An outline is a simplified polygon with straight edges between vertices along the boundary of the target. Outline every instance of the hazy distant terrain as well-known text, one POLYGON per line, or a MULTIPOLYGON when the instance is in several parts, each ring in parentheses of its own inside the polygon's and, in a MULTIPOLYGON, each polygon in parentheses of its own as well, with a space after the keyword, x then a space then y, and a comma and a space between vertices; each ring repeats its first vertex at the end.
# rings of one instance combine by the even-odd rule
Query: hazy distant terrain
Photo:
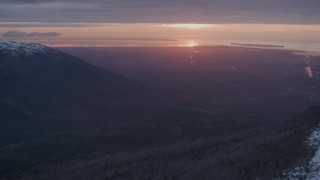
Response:
POLYGON ((172 100, 169 105, 200 110, 237 118, 238 117, 261 121, 273 121, 284 120, 297 114, 310 106, 320 102, 319 83, 320 59, 316 58, 311 62, 314 72, 314 77, 309 79, 305 72, 306 62, 303 55, 294 55, 290 51, 280 50, 267 50, 252 48, 217 46, 215 47, 197 47, 191 48, 187 47, 153 48, 63 48, 61 50, 72 54, 98 66, 132 78, 149 85, 172 100))
POLYGON ((309 135, 320 123, 319 58, 310 56, 307 63, 304 56, 296 55, 289 51, 220 46, 213 47, 127 48, 59 48, 63 53, 50 49, 51 54, 38 55, 32 58, 8 59, 6 52, 1 54, 0 67, 6 67, 8 73, 1 73, 0 83, 3 93, 0 100, 3 118, 0 123, 7 126, 1 126, 0 167, 0 179, 228 179, 285 178, 282 173, 309 160, 315 151, 303 145, 309 135), (305 66, 310 66, 314 72, 312 79, 305 74, 305 66), (58 75, 43 68, 51 67, 58 75), (35 103, 32 97, 41 97, 35 103))

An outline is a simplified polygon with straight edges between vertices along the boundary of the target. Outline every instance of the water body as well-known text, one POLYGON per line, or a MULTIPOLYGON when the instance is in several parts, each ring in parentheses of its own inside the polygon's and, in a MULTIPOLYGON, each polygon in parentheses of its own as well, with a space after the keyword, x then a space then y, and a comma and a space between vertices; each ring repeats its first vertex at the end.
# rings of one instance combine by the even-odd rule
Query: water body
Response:
POLYGON ((251 41, 233 40, 230 40, 226 41, 217 41, 213 44, 227 45, 234 46, 240 47, 238 46, 255 48, 268 49, 280 49, 297 51, 296 54, 306 55, 319 56, 320 56, 320 42, 300 42, 270 41, 251 41))

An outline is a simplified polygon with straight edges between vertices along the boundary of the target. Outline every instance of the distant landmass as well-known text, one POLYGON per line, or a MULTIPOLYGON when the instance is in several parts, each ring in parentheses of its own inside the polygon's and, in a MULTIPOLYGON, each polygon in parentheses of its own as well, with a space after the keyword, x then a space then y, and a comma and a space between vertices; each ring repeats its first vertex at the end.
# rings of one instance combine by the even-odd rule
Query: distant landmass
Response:
POLYGON ((249 44, 235 43, 230 43, 233 45, 242 46, 246 46, 259 47, 274 48, 283 48, 286 46, 279 45, 275 45, 261 44, 249 44))

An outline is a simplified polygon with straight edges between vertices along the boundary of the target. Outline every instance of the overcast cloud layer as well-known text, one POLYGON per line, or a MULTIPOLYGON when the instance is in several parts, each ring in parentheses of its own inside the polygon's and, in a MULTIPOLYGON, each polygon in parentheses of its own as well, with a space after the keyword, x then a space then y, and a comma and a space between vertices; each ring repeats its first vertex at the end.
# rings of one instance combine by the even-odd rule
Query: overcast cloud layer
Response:
POLYGON ((64 22, 101 23, 263 23, 307 24, 320 24, 320 0, 160 0, 70 0, 0 0, 0 22, 64 22))

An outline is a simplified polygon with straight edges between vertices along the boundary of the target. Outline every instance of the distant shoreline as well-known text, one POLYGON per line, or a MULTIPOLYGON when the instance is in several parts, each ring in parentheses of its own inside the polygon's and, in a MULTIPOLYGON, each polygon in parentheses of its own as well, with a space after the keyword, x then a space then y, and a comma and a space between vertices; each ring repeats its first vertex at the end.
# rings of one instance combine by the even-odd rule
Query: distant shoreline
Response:
POLYGON ((262 47, 277 48, 283 48, 286 46, 278 45, 274 45, 260 44, 249 44, 235 43, 231 43, 231 45, 244 46, 258 47, 262 47))

